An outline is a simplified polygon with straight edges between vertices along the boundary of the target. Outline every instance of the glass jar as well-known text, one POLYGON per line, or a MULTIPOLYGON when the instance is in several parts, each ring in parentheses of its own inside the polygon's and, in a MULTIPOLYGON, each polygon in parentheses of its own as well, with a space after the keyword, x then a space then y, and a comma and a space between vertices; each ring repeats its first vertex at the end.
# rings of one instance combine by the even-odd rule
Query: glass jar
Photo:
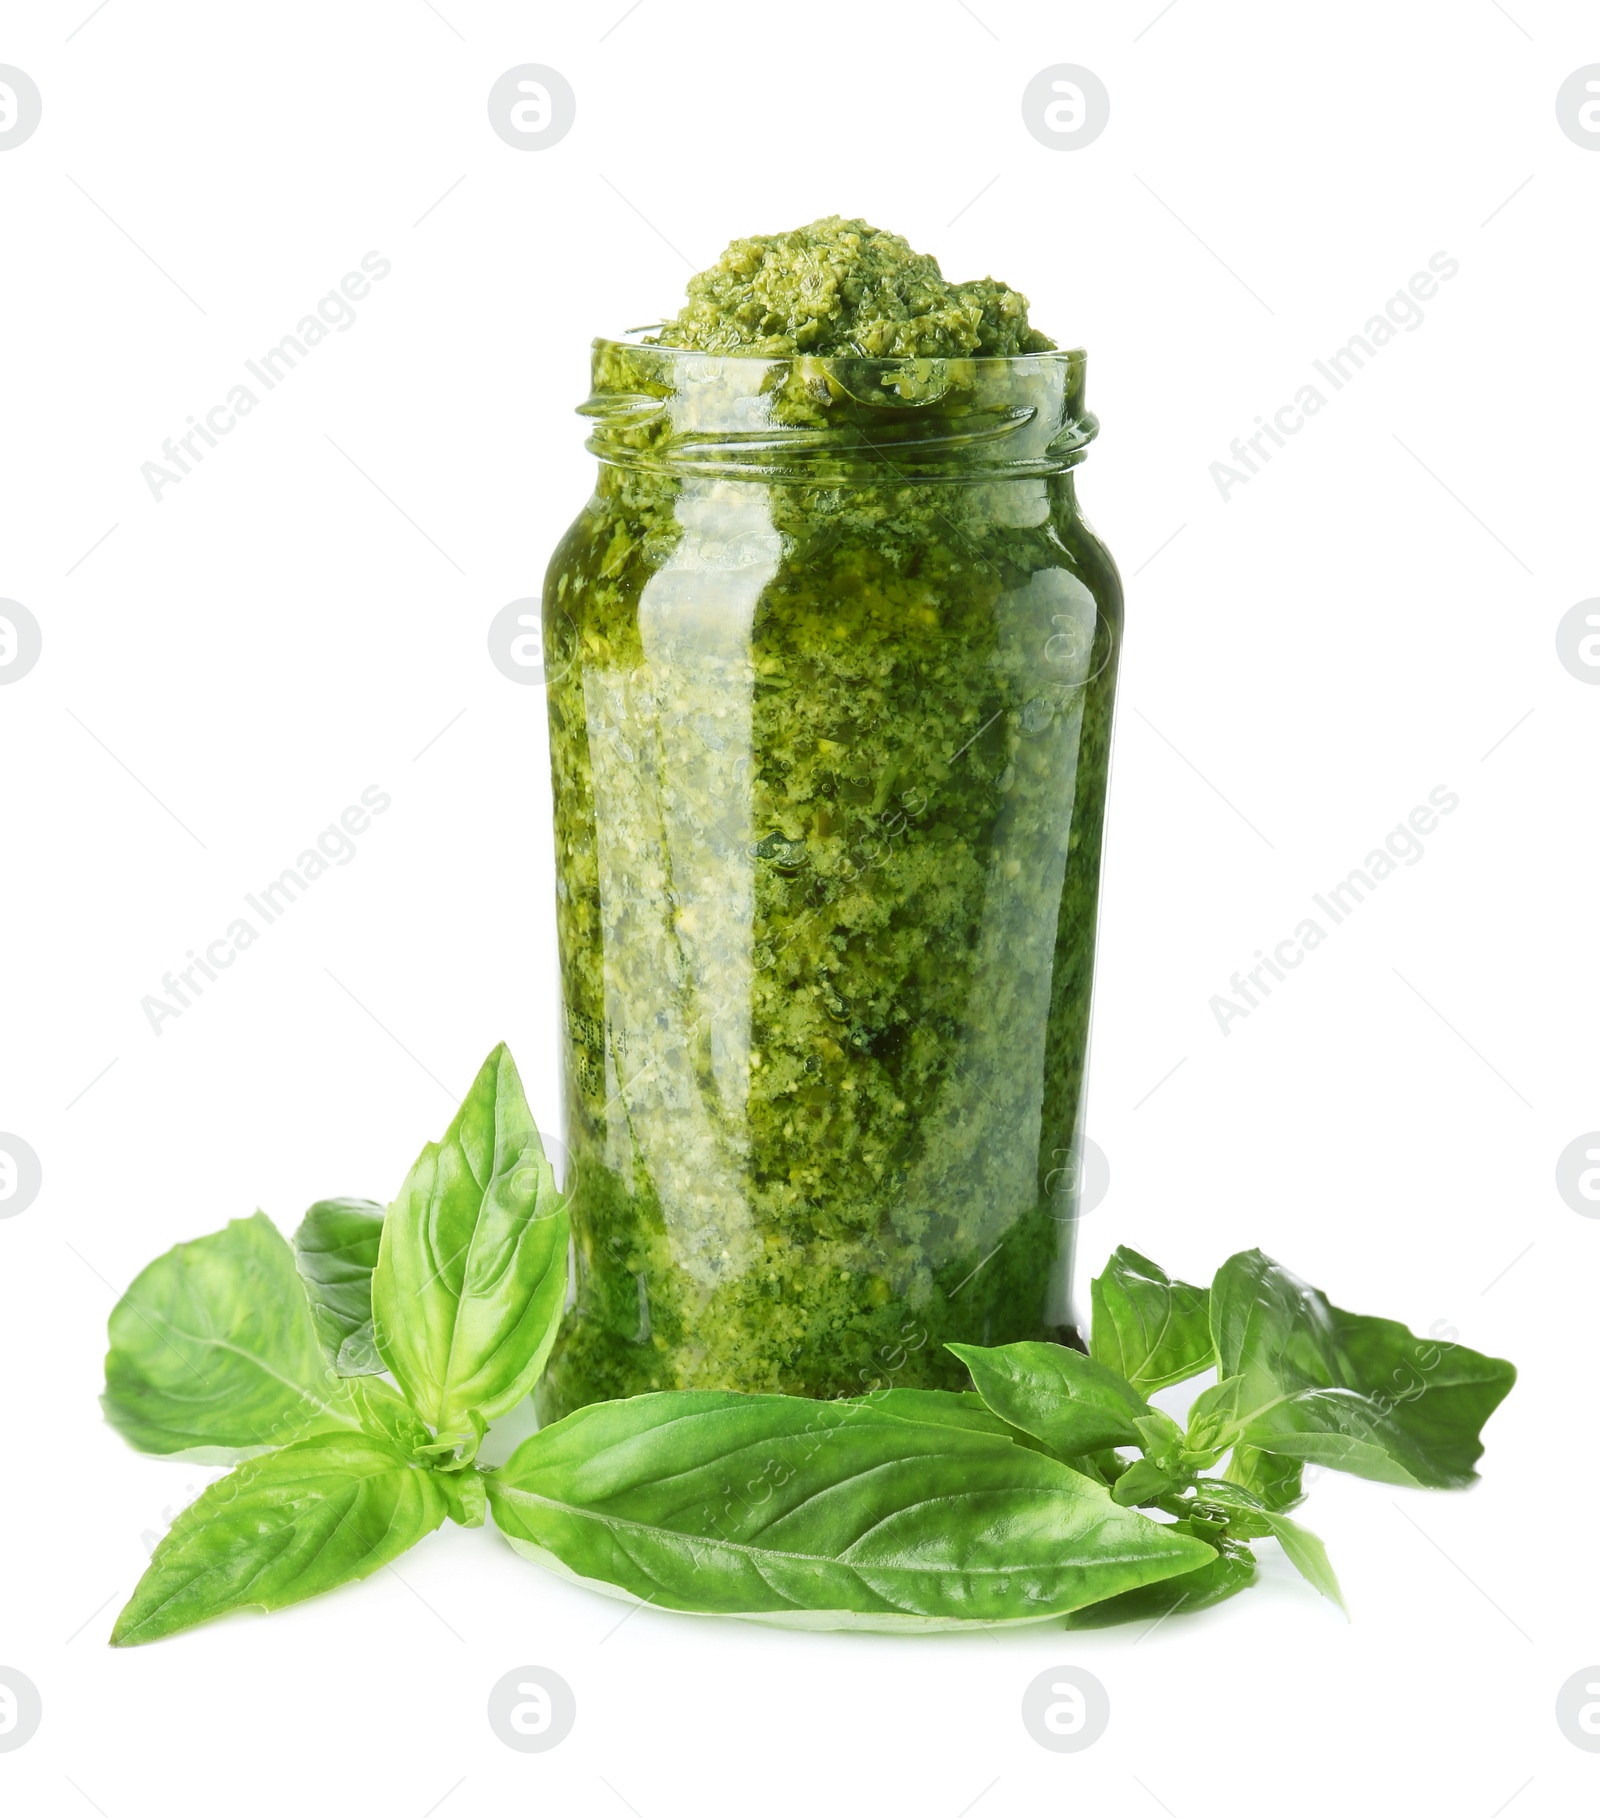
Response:
POLYGON ((887 1386, 961 1386, 966 1376, 945 1342, 1076 1341, 1070 1293, 1100 859, 1122 597, 1114 564, 1079 512, 1072 475, 1098 425, 1085 409, 1083 352, 957 359, 754 358, 604 340, 594 343, 591 450, 601 459, 597 489, 553 556, 543 603, 555 824, 568 1174, 577 1287, 540 1390, 540 1417, 647 1390, 696 1387, 836 1396, 887 1386))

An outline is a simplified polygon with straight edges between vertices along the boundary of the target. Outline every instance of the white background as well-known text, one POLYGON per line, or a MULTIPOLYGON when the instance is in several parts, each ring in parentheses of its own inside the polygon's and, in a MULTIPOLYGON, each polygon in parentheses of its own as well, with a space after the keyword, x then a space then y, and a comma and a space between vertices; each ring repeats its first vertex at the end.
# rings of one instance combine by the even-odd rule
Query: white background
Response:
POLYGON ((1600 54, 1600 19, 1578 0, 1032 4, 642 4, 554 8, 470 0, 105 3, 9 0, 0 49, 43 93, 40 130, 0 159, 0 587, 43 625, 43 660, 0 698, 4 948, 0 1123, 39 1151, 44 1189, 0 1230, 0 1360, 7 1410, 0 1525, 0 1658, 41 1688, 43 1727, 0 1763, 0 1806, 19 1815, 364 1809, 383 1814, 813 1812, 1229 1814, 1241 1810, 1569 1813, 1593 1808, 1600 1765, 1556 1729, 1556 1689, 1600 1654, 1592 1514, 1595 1224, 1557 1196, 1556 1155, 1600 1120, 1594 1049, 1595 767, 1600 695, 1557 662, 1556 621, 1599 588, 1595 544, 1599 159, 1558 130, 1557 87, 1600 54), (237 1618, 140 1651, 104 1646, 156 1534, 213 1473, 135 1456, 99 1420, 104 1321, 116 1294, 155 1253, 261 1206, 285 1229, 320 1195, 389 1197, 495 1040, 509 1039, 546 1128, 557 1118, 551 847, 542 696, 491 667, 487 621, 527 593, 591 483, 579 419, 589 337, 661 317, 728 238, 840 211, 901 231, 958 279, 991 271, 1027 292, 1039 325, 1090 352, 1090 401, 1105 424, 1079 490, 1128 579, 1129 607, 1097 992, 1091 1130, 1111 1161, 1111 1192, 1087 1223, 1079 1284, 1121 1240, 1202 1281, 1230 1250, 1259 1242, 1350 1307, 1458 1332, 1522 1369, 1471 1493, 1426 1496, 1325 1476, 1303 1513, 1327 1541, 1354 1614, 1349 1626, 1263 1545, 1265 1589, 1157 1630, 912 1640, 789 1635, 615 1606, 539 1573, 488 1534, 447 1528, 377 1579, 269 1619, 237 1618), (373 783, 394 806, 192 1009, 153 1035, 139 1002, 373 783), (1223 1035, 1207 1003, 1441 783, 1461 806, 1273 997, 1223 1035), (358 312, 157 504, 139 471, 373 249, 393 263, 358 312), (1208 471, 1441 249, 1461 272, 1264 470, 1223 502, 1208 471), (576 1690, 577 1727, 549 1754, 513 1754, 486 1725, 487 1688, 521 1664, 552 1667, 576 1690), (1047 1754, 1021 1727, 1022 1687, 1057 1664, 1087 1666, 1109 1688, 1111 1727, 1083 1754, 1047 1754), (558 146, 519 152, 489 130, 490 83, 530 60, 560 69, 577 93, 577 125, 558 146), (1111 92, 1110 128, 1077 152, 1036 143, 1019 111, 1028 78, 1058 61, 1091 67, 1111 92))

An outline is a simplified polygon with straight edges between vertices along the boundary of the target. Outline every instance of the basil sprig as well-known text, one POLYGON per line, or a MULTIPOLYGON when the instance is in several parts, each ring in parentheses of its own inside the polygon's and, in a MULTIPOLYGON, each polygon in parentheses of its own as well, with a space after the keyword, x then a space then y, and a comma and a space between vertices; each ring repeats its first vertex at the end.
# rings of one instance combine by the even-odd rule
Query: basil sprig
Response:
POLYGON ((1306 1463, 1404 1487, 1458 1487, 1472 1481, 1482 1449, 1481 1428, 1515 1383, 1515 1367, 1451 1341, 1421 1339, 1397 1322, 1350 1314, 1257 1249, 1228 1258, 1207 1290, 1172 1281, 1146 1258, 1120 1247, 1092 1286, 1091 1359, 1054 1345, 950 1346, 967 1363, 980 1398, 997 1416, 1048 1442, 1064 1456, 1090 1447, 1073 1424, 1100 1406, 1132 1430, 1110 1442, 1139 1456, 1104 1450, 1094 1459, 1119 1506, 1152 1508, 1172 1518, 1175 1529, 1209 1542, 1218 1556, 1195 1571, 1116 1599, 1075 1619, 1079 1625, 1201 1607, 1246 1588, 1256 1576, 1250 1542, 1272 1537, 1306 1580, 1343 1608, 1342 1596, 1322 1542, 1285 1513, 1301 1501, 1306 1463), (1215 1368, 1220 1379, 1193 1399, 1184 1428, 1145 1401, 1133 1385, 1168 1386, 1215 1368))
POLYGON ((173 1250, 143 1271, 112 1313, 103 1402, 110 1423, 140 1450, 218 1463, 246 1460, 187 1508, 161 1542, 111 1637, 119 1646, 155 1640, 236 1608, 275 1609, 369 1575, 449 1519, 470 1527, 484 1522, 485 1483, 470 1464, 487 1423, 527 1394, 553 1341, 567 1286, 568 1219, 508 1050, 491 1053, 441 1142, 425 1147, 388 1212, 368 1201, 328 1200, 311 1207, 291 1247, 261 1213, 173 1250), (388 1366, 399 1387, 376 1374, 388 1366))
POLYGON ((1454 1486, 1472 1479, 1483 1424, 1515 1381, 1512 1365, 1340 1309, 1257 1250, 1228 1259, 1208 1289, 1177 1282, 1135 1251, 1119 1249, 1092 1285, 1090 1355, 1047 1343, 949 1347, 969 1368, 972 1391, 888 1387, 849 1401, 683 1389, 586 1407, 525 1440, 497 1470, 475 1462, 486 1427, 528 1396, 550 1352, 567 1293, 569 1221, 508 1051, 491 1053, 440 1143, 426 1145, 390 1207, 351 1198, 318 1201, 289 1244, 261 1213, 169 1251, 140 1274, 111 1315, 104 1404, 109 1422, 138 1450, 234 1466, 177 1518, 114 1627, 115 1645, 150 1642, 236 1609, 274 1610, 375 1572, 444 1523, 495 1524, 518 1553, 605 1593, 666 1608, 812 1628, 945 1629, 1065 1619, 1072 1626, 1155 1619, 1232 1597, 1256 1578, 1253 1544, 1269 1537, 1324 1595, 1341 1600, 1322 1542, 1293 1519, 1306 1463, 1407 1486, 1454 1486), (1148 1396, 1216 1368, 1219 1380, 1195 1398, 1182 1427, 1148 1396))

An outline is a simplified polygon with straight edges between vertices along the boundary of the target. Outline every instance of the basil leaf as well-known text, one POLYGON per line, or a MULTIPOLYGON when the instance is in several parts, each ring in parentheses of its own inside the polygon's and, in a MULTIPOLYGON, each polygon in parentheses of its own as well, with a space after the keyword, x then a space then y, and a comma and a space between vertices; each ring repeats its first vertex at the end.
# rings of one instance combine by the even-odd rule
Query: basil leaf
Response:
POLYGON ((1280 1513, 1266 1511, 1263 1516, 1286 1555, 1305 1579, 1340 1608, 1348 1617, 1348 1611, 1323 1543, 1319 1537, 1280 1513))
POLYGON ((1216 1362, 1208 1313, 1209 1290, 1173 1280, 1153 1262, 1123 1245, 1113 1253, 1103 1274, 1091 1281, 1091 1356, 1147 1393, 1200 1374, 1216 1362))
POLYGON ((980 1395, 972 1391, 950 1391, 898 1387, 872 1391, 848 1404, 866 1407, 878 1413, 1016 1440, 1027 1438, 989 1409, 980 1395))
POLYGON ((1300 1460, 1261 1451, 1251 1446, 1239 1444, 1233 1448, 1224 1471, 1225 1479, 1249 1489, 1259 1498, 1266 1509, 1282 1511, 1295 1507, 1304 1497, 1302 1482, 1303 1466, 1300 1460))
POLYGON ((447 1501, 449 1518, 458 1525, 469 1528, 483 1527, 485 1523, 487 1507, 485 1476, 475 1468, 456 1471, 437 1470, 433 1474, 433 1480, 447 1501))
POLYGON ((276 1610, 342 1584, 364 1578, 441 1525, 448 1502, 431 1471, 409 1464, 395 1448, 363 1435, 321 1434, 241 1465, 186 1508, 152 1554, 150 1565, 113 1628, 112 1645, 127 1646, 157 1640, 231 1610, 276 1610))
POLYGON ((488 1422, 517 1404, 533 1386, 553 1343, 567 1288, 568 1219, 509 1053, 503 1044, 489 1056, 440 1144, 425 1147, 387 1213, 372 1288, 377 1347, 412 1405, 438 1432, 441 1444, 471 1438, 475 1415, 488 1422))
POLYGON ((1212 1326, 1222 1374, 1240 1377, 1235 1440, 1265 1451, 1404 1486, 1455 1487, 1471 1481, 1483 1449, 1479 1431, 1515 1382, 1515 1367, 1462 1346, 1421 1339, 1397 1322, 1348 1313, 1258 1250, 1234 1255, 1219 1271, 1212 1290, 1212 1326))
POLYGON ((408 1404, 388 1383, 373 1377, 362 1377, 351 1381, 350 1390, 363 1433, 392 1445, 411 1461, 432 1462, 433 1435, 408 1404))
POLYGON ((1206 1544, 1114 1506, 1103 1488, 1051 1458, 993 1435, 882 1414, 868 1404, 679 1390, 584 1407, 524 1442, 487 1484, 495 1522, 518 1551, 569 1576, 666 1608, 747 1617, 806 1628, 924 1629, 1039 1620, 1203 1564, 1212 1556, 1206 1544))
MULTIPOLYGON (((1399 1421, 1381 1399, 1356 1391, 1339 1388, 1302 1391, 1284 1398, 1253 1414, 1240 1430, 1241 1441, 1263 1450, 1399 1487, 1459 1487, 1477 1475, 1470 1468, 1458 1472, 1399 1421)), ((1470 1456, 1481 1455, 1482 1445, 1473 1445, 1470 1456)))
POLYGON ((1175 1421, 1163 1411, 1151 1408, 1148 1412, 1135 1418, 1134 1424, 1138 1435, 1137 1442, 1152 1463, 1170 1470, 1184 1469, 1185 1434, 1175 1421))
POLYGON ((1250 1489, 1230 1481, 1209 1479, 1196 1485, 1197 1504, 1218 1508, 1235 1521, 1246 1536, 1266 1531, 1277 1539, 1286 1556, 1306 1580, 1348 1615, 1338 1583, 1320 1538, 1268 1505, 1250 1489))
POLYGON ((1216 1553, 1216 1557, 1198 1569, 1097 1602, 1068 1615, 1065 1626, 1076 1631, 1132 1621, 1154 1622, 1170 1615, 1191 1612, 1214 1605, 1248 1588, 1258 1576, 1255 1560, 1248 1547, 1238 1546, 1216 1553))
POLYGON ((1185 1504, 1184 1513, 1187 1520, 1197 1526, 1220 1521, 1226 1525, 1230 1538, 1246 1540, 1268 1537, 1271 1533, 1266 1506, 1253 1493, 1242 1486, 1220 1479, 1199 1479, 1193 1486, 1193 1497, 1185 1504))
POLYGON ((371 1278, 378 1256, 384 1215, 382 1206, 369 1200, 338 1198, 317 1202, 308 1210, 294 1236, 296 1266, 303 1281, 320 1340, 337 1373, 347 1376, 379 1374, 385 1367, 373 1340, 371 1278))
POLYGON ((1191 1481, 1187 1472, 1175 1467, 1167 1467, 1141 1457, 1117 1477, 1112 1487, 1112 1497, 1119 1506, 1128 1507, 1153 1504, 1183 1491, 1191 1481))
MULTIPOLYGON (((899 1387, 873 1391, 853 1401, 897 1417, 985 1433, 1007 1439, 1016 1444, 1048 1454, 1051 1450, 1040 1440, 1005 1421, 989 1409, 977 1392, 932 1390, 899 1387)), ((1071 1468, 1103 1484, 1106 1479, 1099 1465, 1089 1457, 1081 1456, 1060 1460, 1071 1468)))
POLYGON ((1061 1455, 1081 1454, 1116 1446, 1142 1443, 1137 1420, 1153 1413, 1143 1396, 1113 1370, 1067 1347, 1041 1342, 1025 1341, 992 1348, 953 1344, 946 1347, 967 1365, 981 1399, 1007 1423, 1039 1438, 1061 1455))
POLYGON ((1190 1405, 1186 1441, 1191 1450, 1200 1450, 1227 1447, 1238 1427, 1240 1394, 1245 1379, 1235 1376, 1226 1378, 1202 1391, 1190 1405))
POLYGON ((1239 1405, 1248 1410, 1276 1398, 1285 1387, 1326 1386, 1334 1382, 1340 1345, 1332 1308, 1324 1296, 1257 1249, 1233 1255, 1220 1267, 1212 1285, 1210 1319, 1221 1380, 1240 1376, 1239 1405))
POLYGON ((349 1389, 330 1372, 289 1245, 271 1222, 259 1212, 210 1235, 177 1246, 143 1269, 111 1313, 103 1408, 111 1425, 136 1449, 209 1463, 229 1463, 314 1432, 358 1426, 359 1415, 349 1389))

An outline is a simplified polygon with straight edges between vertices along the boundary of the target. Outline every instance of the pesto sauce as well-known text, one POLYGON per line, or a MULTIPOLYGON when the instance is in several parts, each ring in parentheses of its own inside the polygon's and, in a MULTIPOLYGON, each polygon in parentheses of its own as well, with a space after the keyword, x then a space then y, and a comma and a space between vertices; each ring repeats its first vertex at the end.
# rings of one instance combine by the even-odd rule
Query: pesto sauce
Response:
POLYGON ((716 265, 690 279, 686 307, 650 339, 656 343, 703 350, 765 356, 853 354, 863 357, 1004 356, 1052 350, 1054 342, 1027 324, 1027 298, 990 278, 955 285, 943 279, 936 259, 916 253, 902 237, 875 229, 862 220, 830 216, 788 233, 733 240, 716 265))
POLYGON ((837 219, 770 240, 734 243, 657 345, 596 344, 598 488, 552 559, 545 593, 568 1146, 579 1287, 540 1389, 540 1416, 652 1389, 698 1387, 834 1395, 885 1385, 958 1386, 966 1376, 943 1344, 1062 1336, 1064 1244, 1070 1237, 1120 601, 1114 567, 1076 509, 1072 476, 1041 452, 1076 421, 1082 356, 1043 354, 1021 298, 999 286, 948 286, 900 240, 837 219), (856 361, 875 350, 916 364, 892 371, 856 361), (1036 359, 991 358, 985 334, 1036 359))

